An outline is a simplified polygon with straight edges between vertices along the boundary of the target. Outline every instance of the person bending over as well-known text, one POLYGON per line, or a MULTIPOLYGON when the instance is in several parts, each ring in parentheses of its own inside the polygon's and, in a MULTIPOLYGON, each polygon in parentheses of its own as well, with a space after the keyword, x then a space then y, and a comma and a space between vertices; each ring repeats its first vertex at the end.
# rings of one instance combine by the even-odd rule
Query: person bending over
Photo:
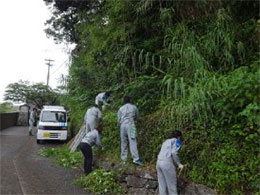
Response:
POLYGON ((162 145, 160 152, 158 156, 156 168, 157 170, 157 174, 159 186, 159 194, 162 195, 177 195, 177 184, 176 169, 176 165, 181 171, 184 167, 180 162, 178 155, 178 152, 181 146, 181 141, 182 133, 179 131, 175 131, 171 137, 171 138, 166 140, 162 145))
POLYGON ((92 166, 93 156, 92 147, 95 146, 96 146, 103 150, 104 149, 101 142, 100 135, 100 134, 102 130, 102 126, 100 125, 98 125, 95 129, 87 133, 85 137, 82 140, 79 146, 82 153, 83 153, 84 159, 84 171, 87 176, 92 170, 92 166))

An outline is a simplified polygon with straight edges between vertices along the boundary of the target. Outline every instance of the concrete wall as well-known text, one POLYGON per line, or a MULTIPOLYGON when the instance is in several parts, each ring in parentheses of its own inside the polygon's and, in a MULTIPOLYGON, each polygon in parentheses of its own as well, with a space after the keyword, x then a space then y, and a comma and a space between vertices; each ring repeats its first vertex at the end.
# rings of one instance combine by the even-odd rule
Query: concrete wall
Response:
POLYGON ((16 126, 17 124, 18 117, 19 113, 17 112, 13 112, 15 113, 0 113, 0 130, 1 130, 5 129, 9 127, 16 126))

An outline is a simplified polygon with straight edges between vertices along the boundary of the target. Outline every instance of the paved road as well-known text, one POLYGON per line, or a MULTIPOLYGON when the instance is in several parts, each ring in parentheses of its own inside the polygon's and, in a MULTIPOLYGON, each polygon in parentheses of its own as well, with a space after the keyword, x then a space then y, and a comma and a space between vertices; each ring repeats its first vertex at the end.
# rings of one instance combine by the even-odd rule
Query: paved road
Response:
POLYGON ((61 167, 55 163, 50 159, 38 155, 37 152, 42 148, 56 147, 62 144, 50 142, 37 146, 35 136, 28 136, 28 127, 13 127, 0 131, 0 194, 88 194, 83 189, 72 184, 74 179, 82 175, 81 171, 74 170, 61 167))

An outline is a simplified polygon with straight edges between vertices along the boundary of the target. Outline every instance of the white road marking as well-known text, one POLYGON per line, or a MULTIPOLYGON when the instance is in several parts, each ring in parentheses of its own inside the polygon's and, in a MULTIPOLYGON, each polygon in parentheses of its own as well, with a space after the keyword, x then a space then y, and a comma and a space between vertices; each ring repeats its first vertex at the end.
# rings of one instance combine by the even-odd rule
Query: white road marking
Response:
POLYGON ((25 190, 22 183, 23 183, 23 181, 21 175, 19 174, 15 160, 13 158, 13 162, 17 176, 18 180, 22 193, 22 194, 26 195, 25 190))

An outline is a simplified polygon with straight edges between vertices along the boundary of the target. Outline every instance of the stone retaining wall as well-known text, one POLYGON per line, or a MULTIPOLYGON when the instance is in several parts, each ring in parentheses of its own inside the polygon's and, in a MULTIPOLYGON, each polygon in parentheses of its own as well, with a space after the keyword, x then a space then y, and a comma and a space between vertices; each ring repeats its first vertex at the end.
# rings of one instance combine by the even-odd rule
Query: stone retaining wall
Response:
MULTIPOLYGON (((121 176, 117 179, 128 192, 128 194, 135 195, 153 195, 158 194, 158 187, 157 174, 151 171, 142 169, 141 167, 125 167, 120 164, 111 163, 102 161, 102 162, 95 161, 96 166, 107 170, 116 170, 116 171, 120 170, 123 172, 121 176)), ((216 195, 215 191, 203 185, 186 182, 184 180, 180 179, 178 181, 178 187, 179 195, 216 195)))

